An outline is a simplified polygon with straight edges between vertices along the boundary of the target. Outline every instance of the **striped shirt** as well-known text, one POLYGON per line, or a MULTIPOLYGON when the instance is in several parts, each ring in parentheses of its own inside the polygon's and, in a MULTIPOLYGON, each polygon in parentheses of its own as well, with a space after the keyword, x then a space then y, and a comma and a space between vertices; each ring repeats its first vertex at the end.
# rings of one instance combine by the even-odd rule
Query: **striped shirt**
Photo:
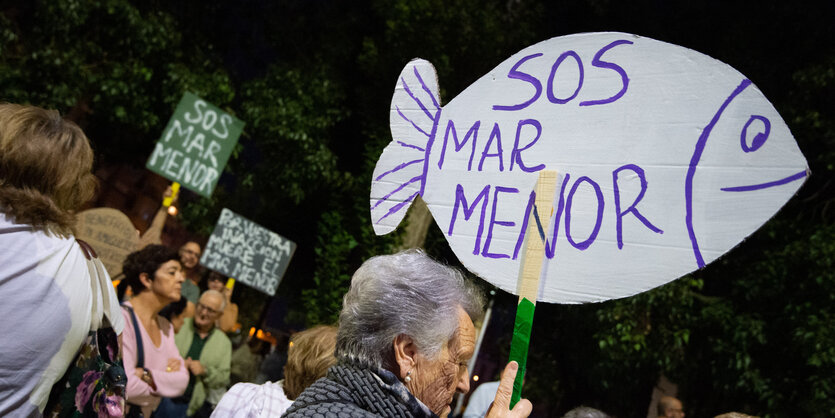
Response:
POLYGON ((221 399, 211 416, 213 418, 246 418, 279 417, 289 408, 292 403, 285 395, 283 389, 283 380, 276 382, 268 382, 262 385, 250 383, 237 383, 221 399))

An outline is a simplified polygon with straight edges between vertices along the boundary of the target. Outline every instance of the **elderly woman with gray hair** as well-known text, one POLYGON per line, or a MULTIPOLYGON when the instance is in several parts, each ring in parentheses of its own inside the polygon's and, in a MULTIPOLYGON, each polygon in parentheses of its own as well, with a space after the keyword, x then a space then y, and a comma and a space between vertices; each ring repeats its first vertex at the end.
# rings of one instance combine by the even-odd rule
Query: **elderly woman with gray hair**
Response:
MULTIPOLYGON (((482 315, 484 301, 480 291, 465 279, 459 271, 434 261, 421 252, 413 250, 369 259, 354 274, 350 288, 344 298, 339 323, 335 353, 338 363, 330 369, 327 376, 307 388, 294 402, 283 417, 331 416, 384 417, 446 417, 455 392, 466 393, 469 389, 468 361, 474 353, 476 334, 473 320, 482 315)), ((509 406, 513 382, 519 365, 512 361, 504 370, 498 392, 487 417, 524 417, 530 414, 532 407, 529 401, 523 399, 510 411, 509 406)))

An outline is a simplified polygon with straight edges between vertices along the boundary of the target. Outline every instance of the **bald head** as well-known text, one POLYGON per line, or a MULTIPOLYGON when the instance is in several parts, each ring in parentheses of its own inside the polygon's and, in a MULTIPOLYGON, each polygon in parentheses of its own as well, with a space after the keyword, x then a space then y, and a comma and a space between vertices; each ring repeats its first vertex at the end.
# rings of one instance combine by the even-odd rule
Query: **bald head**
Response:
POLYGON ((680 400, 670 396, 664 396, 659 400, 658 409, 658 416, 665 418, 683 418, 685 415, 683 411, 683 406, 680 400))
POLYGON ((220 292, 213 290, 207 290, 201 296, 195 309, 194 324, 196 328, 207 333, 213 326, 222 313, 226 303, 225 298, 220 292))

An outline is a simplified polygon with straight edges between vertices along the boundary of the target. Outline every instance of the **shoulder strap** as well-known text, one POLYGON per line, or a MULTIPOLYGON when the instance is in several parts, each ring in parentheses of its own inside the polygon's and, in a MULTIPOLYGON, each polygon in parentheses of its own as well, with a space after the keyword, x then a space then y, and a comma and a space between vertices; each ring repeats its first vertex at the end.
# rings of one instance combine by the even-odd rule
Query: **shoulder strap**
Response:
POLYGON ((86 259, 88 269, 88 273, 91 281, 92 301, 92 313, 90 331, 96 331, 101 328, 110 327, 114 322, 111 316, 111 298, 108 292, 112 293, 112 283, 101 261, 92 246, 83 240, 76 239, 79 246, 86 259))
POLYGON ((123 309, 125 309, 130 313, 134 329, 137 348, 137 362, 136 367, 140 368, 144 368, 144 350, 142 340, 142 334, 141 334, 136 315, 131 307, 126 305, 122 305, 123 309))
POLYGON ((101 294, 101 288, 97 270, 94 261, 97 255, 89 244, 82 240, 76 239, 78 245, 86 260, 90 282, 92 301, 91 312, 90 331, 97 331, 101 326, 104 318, 103 309, 104 299, 101 294))

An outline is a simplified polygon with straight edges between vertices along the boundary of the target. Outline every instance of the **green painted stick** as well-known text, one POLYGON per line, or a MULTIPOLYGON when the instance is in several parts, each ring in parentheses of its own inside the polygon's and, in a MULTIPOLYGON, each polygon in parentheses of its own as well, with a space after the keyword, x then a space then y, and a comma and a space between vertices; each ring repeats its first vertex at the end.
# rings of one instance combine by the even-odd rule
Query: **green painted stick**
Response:
POLYGON ((514 382, 510 408, 512 409, 521 398, 521 394, 526 368, 526 364, 532 324, 544 257, 545 241, 540 232, 547 230, 553 208, 553 203, 557 182, 557 172, 552 170, 541 170, 535 188, 536 195, 535 200, 536 210, 529 215, 517 291, 519 299, 510 352, 510 361, 516 361, 519 365, 518 373, 514 382), (541 219, 536 219, 538 213, 541 219))

